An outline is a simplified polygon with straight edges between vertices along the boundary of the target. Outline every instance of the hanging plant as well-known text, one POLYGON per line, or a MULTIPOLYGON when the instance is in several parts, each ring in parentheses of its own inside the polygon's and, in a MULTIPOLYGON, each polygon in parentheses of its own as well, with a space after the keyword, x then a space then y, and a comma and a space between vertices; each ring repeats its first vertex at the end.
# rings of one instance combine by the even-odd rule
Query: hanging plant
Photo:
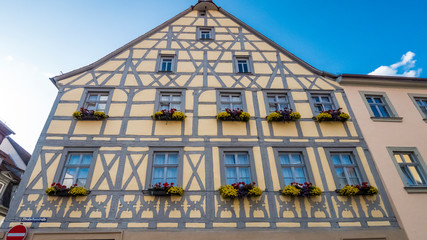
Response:
POLYGON ((90 192, 90 191, 83 187, 79 187, 76 183, 69 188, 66 186, 59 183, 52 183, 50 187, 45 190, 46 194, 50 196, 87 196, 90 192))
POLYGON ((174 186, 174 183, 168 183, 166 182, 162 184, 161 183, 157 183, 147 190, 144 190, 143 193, 148 195, 155 196, 170 196, 174 195, 177 196, 181 196, 185 193, 184 192, 183 188, 176 186, 174 186))
POLYGON ((375 187, 370 185, 366 182, 363 182, 362 185, 355 185, 357 186, 351 185, 347 185, 341 189, 337 189, 336 192, 341 196, 349 196, 347 197, 358 195, 374 195, 378 194, 378 189, 375 187))

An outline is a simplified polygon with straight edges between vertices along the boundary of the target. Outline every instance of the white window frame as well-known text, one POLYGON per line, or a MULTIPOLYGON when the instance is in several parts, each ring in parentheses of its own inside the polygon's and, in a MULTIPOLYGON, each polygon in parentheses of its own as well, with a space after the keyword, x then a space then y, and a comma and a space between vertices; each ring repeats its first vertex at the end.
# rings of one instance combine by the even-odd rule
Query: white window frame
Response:
POLYGON ((84 108, 89 110, 88 106, 90 102, 91 103, 95 103, 95 110, 93 111, 106 112, 109 100, 109 92, 97 92, 89 91, 87 94, 84 104, 84 108), (95 96, 95 94, 97 98, 95 101, 91 100, 90 99, 91 96, 95 96), (105 106, 103 109, 99 109, 99 105, 101 104, 105 104, 105 106), (105 97, 106 95, 106 99, 105 100, 101 100, 101 97, 105 97))
POLYGON ((242 106, 238 109, 243 109, 243 102, 242 95, 241 93, 231 92, 221 92, 219 98, 220 96, 220 109, 221 111, 225 111, 226 108, 222 106, 225 104, 229 105, 230 106, 229 109, 234 110, 238 108, 233 107, 233 104, 242 106), (233 103, 232 98, 238 96, 240 101, 238 102, 234 102, 233 103), (227 96, 229 100, 227 101, 223 101, 223 97, 224 97, 227 96))
MULTIPOLYGON (((345 176, 346 184, 350 185, 354 185, 355 184, 351 184, 351 181, 349 176, 348 169, 354 169, 355 172, 358 180, 358 185, 362 184, 363 180, 362 176, 360 171, 356 160, 352 152, 332 152, 330 153, 331 157, 331 161, 334 167, 335 173, 336 176, 338 181, 337 184, 340 184, 338 179, 342 179, 336 174, 336 168, 342 168, 345 176), (342 164, 342 156, 343 154, 347 155, 351 158, 352 164, 342 164), (340 160, 341 164, 335 164, 333 161, 333 156, 335 155, 339 155, 340 160)), ((339 187, 343 187, 345 186, 341 186, 339 187)))
POLYGON ((288 109, 289 111, 291 107, 290 102, 289 96, 285 93, 267 93, 267 97, 268 111, 271 113, 276 111, 288 109), (285 97, 286 101, 282 102, 279 101, 279 97, 285 97), (270 97, 274 97, 275 101, 276 102, 270 102, 269 99, 270 97), (273 111, 272 111, 269 109, 273 107, 277 110, 273 111))
POLYGON ((314 110, 316 113, 320 113, 322 111, 328 111, 328 109, 324 107, 326 106, 330 106, 332 110, 336 110, 335 105, 332 98, 330 94, 322 93, 312 93, 311 95, 312 103, 313 101, 314 110), (317 96, 320 100, 320 102, 316 102, 314 98, 316 98, 317 96), (321 99, 325 97, 330 101, 326 102, 322 100, 324 99, 321 99), (318 110, 318 107, 322 108, 321 109, 321 111, 318 110))
POLYGON ((179 107, 175 109, 178 111, 182 111, 182 100, 183 96, 181 92, 160 92, 159 101, 159 111, 165 109, 169 111, 172 109, 172 104, 174 104, 178 106, 179 107), (180 96, 180 100, 178 101, 174 101, 173 98, 174 96, 178 96, 178 95, 180 96), (166 101, 162 100, 163 95, 164 96, 169 96, 169 100, 166 101), (166 105, 167 103, 168 107, 167 109, 162 107, 162 106, 166 105))

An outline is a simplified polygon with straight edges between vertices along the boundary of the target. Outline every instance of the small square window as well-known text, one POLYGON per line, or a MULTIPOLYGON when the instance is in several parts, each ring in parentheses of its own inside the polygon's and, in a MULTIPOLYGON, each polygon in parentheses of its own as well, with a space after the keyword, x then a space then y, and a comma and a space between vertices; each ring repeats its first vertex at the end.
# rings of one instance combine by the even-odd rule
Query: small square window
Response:
POLYGON ((181 111, 182 95, 181 93, 175 93, 165 92, 161 92, 160 95, 160 100, 159 111, 163 110, 167 110, 176 109, 177 111, 181 111))
POLYGON ((374 116, 375 117, 380 117, 387 118, 391 117, 390 111, 388 106, 383 97, 383 96, 366 95, 366 99, 369 105, 374 116))
POLYGON ((152 177, 151 184, 154 185, 158 183, 162 184, 167 182, 168 184, 172 183, 177 184, 178 169, 179 163, 179 152, 155 152, 154 155, 152 173, 152 177))
POLYGON ((226 184, 230 185, 239 182, 243 182, 248 183, 252 182, 251 178, 251 174, 249 156, 247 152, 224 152, 224 162, 225 170, 226 184))
POLYGON ((212 27, 199 27, 197 30, 197 39, 200 40, 213 40, 214 38, 215 33, 214 32, 214 28, 212 27))
POLYGON ((206 11, 199 11, 198 14, 200 17, 205 17, 206 15, 206 11))
POLYGON ((409 186, 422 186, 427 185, 426 178, 426 176, 418 160, 413 152, 394 152, 394 157, 404 178, 409 186))
POLYGON ((221 93, 220 96, 220 102, 221 106, 220 107, 221 111, 225 111, 226 108, 233 110, 238 109, 242 109, 242 98, 240 93, 221 93))
POLYGON ((336 176, 337 174, 338 182, 340 187, 344 187, 346 185, 359 185, 362 183, 362 179, 356 162, 352 153, 331 153, 332 162, 335 168, 336 176))
POLYGON ((81 153, 69 153, 67 157, 66 163, 64 169, 61 179, 62 184, 70 187, 75 184, 79 186, 85 187, 88 176, 93 156, 93 152, 81 153))
POLYGON ((105 111, 109 97, 109 93, 107 92, 99 93, 93 92, 89 92, 86 99, 84 106, 86 109, 94 111, 105 112, 105 111))
POLYGON ((288 185, 294 182, 301 183, 299 184, 304 184, 305 182, 309 182, 308 180, 306 167, 303 159, 303 155, 300 153, 296 153, 280 152, 279 155, 280 164, 282 169, 282 175, 284 182, 285 185, 288 185))
POLYGON ((238 57, 237 59, 236 57, 237 73, 249 73, 251 72, 249 58, 245 57, 238 57))
POLYGON ((312 98, 315 109, 316 112, 319 113, 323 111, 333 110, 334 109, 334 105, 332 101, 331 96, 328 94, 312 94, 312 98))
POLYGON ((285 94, 277 94, 269 93, 268 95, 267 93, 268 105, 270 113, 282 110, 289 109, 290 109, 290 106, 288 96, 285 94))
POLYGON ((160 56, 160 60, 159 69, 160 72, 173 72, 174 68, 174 62, 175 60, 174 56, 160 56))

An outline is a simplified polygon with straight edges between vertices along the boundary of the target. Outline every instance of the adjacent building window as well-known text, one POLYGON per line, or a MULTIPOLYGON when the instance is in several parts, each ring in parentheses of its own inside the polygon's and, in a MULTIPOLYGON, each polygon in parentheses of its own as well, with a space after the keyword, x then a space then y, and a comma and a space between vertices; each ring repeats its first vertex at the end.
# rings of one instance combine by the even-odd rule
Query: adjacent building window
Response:
POLYGON ((251 71, 250 62, 249 57, 236 57, 235 62, 236 60, 236 72, 239 73, 250 73, 251 71))
POLYGON ((426 185, 426 176, 418 160, 413 152, 394 152, 394 157, 406 181, 409 186, 413 186, 426 185))
POLYGON ((343 187, 348 184, 349 185, 359 185, 362 183, 361 176, 358 169, 357 164, 352 153, 331 153, 332 162, 333 162, 340 187, 343 187))
POLYGON ((376 117, 381 117, 386 118, 391 117, 390 111, 388 106, 383 97, 384 96, 380 96, 366 95, 366 100, 368 103, 375 118, 376 117))
POLYGON ((298 183, 303 184, 308 181, 306 168, 304 162, 303 157, 301 153, 290 153, 280 152, 279 155, 280 162, 282 170, 283 179, 285 185, 288 185, 294 182, 298 183))
POLYGON ((320 112, 325 111, 332 110, 334 109, 334 105, 332 101, 331 96, 328 94, 312 94, 312 98, 315 109, 316 112, 320 112))
POLYGON ((93 152, 88 152, 84 153, 70 153, 68 154, 62 178, 62 184, 68 187, 73 186, 71 185, 76 184, 79 186, 85 186, 88 176, 93 156, 93 152))
POLYGON ((269 109, 270 113, 273 112, 290 108, 289 101, 289 100, 286 94, 274 94, 271 93, 267 94, 269 109))
POLYGON ((249 156, 247 152, 224 152, 224 161, 226 181, 226 184, 232 184, 238 182, 243 182, 248 183, 252 182, 251 179, 251 174, 250 167, 249 156))
POLYGON ((237 109, 242 109, 242 98, 240 93, 222 93, 220 94, 221 104, 221 111, 224 111, 228 108, 232 110, 237 109))
POLYGON ((155 152, 154 155, 153 165, 152 180, 152 185, 159 183, 163 184, 164 183, 172 183, 177 184, 178 166, 178 152, 155 152))
POLYGON ((158 110, 167 110, 176 109, 177 111, 181 111, 181 101, 182 97, 181 93, 177 93, 163 92, 164 93, 160 93, 160 109, 158 110))
POLYGON ((109 93, 107 92, 99 92, 97 93, 93 92, 89 92, 86 99, 84 106, 86 109, 96 111, 105 112, 109 96, 109 93))
POLYGON ((415 97, 414 99, 418 106, 421 110, 423 112, 424 116, 427 116, 427 98, 415 97))
POLYGON ((159 71, 164 72, 172 72, 174 68, 174 56, 170 55, 164 55, 160 56, 160 62, 159 71))

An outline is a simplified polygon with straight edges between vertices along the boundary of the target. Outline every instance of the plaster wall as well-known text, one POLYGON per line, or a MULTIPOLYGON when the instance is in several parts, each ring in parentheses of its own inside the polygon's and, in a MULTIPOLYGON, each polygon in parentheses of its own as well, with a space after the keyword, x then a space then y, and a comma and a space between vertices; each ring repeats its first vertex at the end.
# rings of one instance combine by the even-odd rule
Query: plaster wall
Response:
POLYGON ((385 186, 403 227, 406 231, 409 238, 414 240, 427 239, 427 234, 425 230, 427 223, 426 213, 427 211, 427 197, 426 193, 409 193, 405 190, 403 181, 399 174, 391 156, 386 147, 407 147, 416 148, 422 157, 419 161, 427 160, 427 148, 425 144, 427 133, 427 123, 423 121, 423 117, 408 94, 427 94, 427 89, 423 87, 417 87, 401 86, 395 87, 383 86, 349 85, 343 84, 344 88, 350 104, 353 110, 363 134, 385 186), (361 91, 384 92, 397 112, 398 116, 403 118, 401 122, 383 122, 373 121, 369 112, 360 94, 361 91))

